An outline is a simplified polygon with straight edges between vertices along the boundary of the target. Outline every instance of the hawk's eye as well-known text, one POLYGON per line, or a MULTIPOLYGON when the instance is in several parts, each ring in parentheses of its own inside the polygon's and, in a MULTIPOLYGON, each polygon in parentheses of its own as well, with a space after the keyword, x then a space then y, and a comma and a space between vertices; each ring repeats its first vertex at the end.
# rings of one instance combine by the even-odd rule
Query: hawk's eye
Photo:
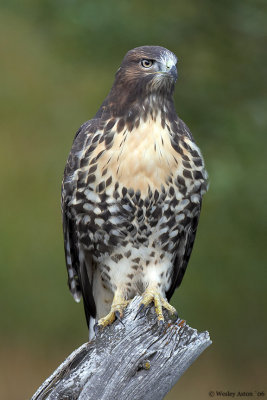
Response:
POLYGON ((142 62, 141 63, 142 67, 146 68, 150 68, 153 64, 153 60, 144 59, 140 61, 142 62))

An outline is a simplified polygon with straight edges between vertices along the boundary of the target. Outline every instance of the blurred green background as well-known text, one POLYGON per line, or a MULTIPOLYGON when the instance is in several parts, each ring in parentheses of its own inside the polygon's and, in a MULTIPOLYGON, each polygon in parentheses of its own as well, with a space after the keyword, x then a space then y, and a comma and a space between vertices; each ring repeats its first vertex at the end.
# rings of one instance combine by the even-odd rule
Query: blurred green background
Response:
POLYGON ((1 202, 0 245, 1 249, 0 290, 1 317, 0 346, 0 398, 13 400, 29 398, 41 383, 74 348, 86 341, 87 333, 82 306, 75 303, 68 290, 63 251, 60 204, 60 189, 63 170, 75 132, 79 125, 93 116, 111 87, 115 72, 127 50, 145 44, 161 45, 175 52, 179 59, 179 75, 175 95, 176 108, 179 115, 189 126, 204 155, 210 178, 210 189, 205 198, 195 247, 183 284, 172 300, 182 317, 199 330, 209 330, 213 343, 185 374, 166 399, 209 399, 209 390, 267 391, 266 340, 266 169, 267 87, 266 70, 267 2, 258 0, 220 0, 146 1, 100 0, 96 1, 60 0, 18 1, 0 2, 0 55, 1 202))

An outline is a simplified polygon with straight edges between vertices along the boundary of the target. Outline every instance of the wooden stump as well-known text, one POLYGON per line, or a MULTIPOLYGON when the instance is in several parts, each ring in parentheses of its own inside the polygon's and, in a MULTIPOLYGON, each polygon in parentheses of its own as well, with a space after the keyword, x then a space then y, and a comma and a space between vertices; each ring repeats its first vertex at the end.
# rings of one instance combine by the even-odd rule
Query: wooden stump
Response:
POLYGON ((73 352, 40 387, 33 396, 32 400, 48 399, 53 400, 109 400, 113 399, 134 400, 162 400, 185 371, 194 361, 211 343, 208 331, 199 333, 180 319, 174 322, 169 318, 168 313, 164 311, 165 321, 163 326, 159 327, 153 306, 149 306, 144 314, 136 315, 141 298, 136 296, 126 309, 122 322, 118 321, 97 334, 96 338, 90 342, 84 344, 73 352))

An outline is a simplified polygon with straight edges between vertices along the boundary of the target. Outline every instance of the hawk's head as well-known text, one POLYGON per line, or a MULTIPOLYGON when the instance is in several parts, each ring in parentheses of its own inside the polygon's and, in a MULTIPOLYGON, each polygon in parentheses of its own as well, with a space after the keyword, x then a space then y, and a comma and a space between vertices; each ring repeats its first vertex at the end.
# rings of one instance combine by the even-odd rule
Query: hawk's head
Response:
POLYGON ((150 109, 162 108, 164 102, 167 108, 172 106, 172 96, 177 78, 177 70, 176 68, 177 58, 172 52, 165 48, 158 46, 142 46, 130 50, 125 56, 120 67, 117 72, 114 83, 109 94, 102 105, 97 115, 102 117, 108 119, 112 116, 125 116, 131 108, 130 114, 132 119, 144 112, 146 116, 150 109))
POLYGON ((126 90, 131 91, 138 96, 143 94, 160 93, 168 95, 173 93, 175 83, 177 79, 177 68, 176 70, 177 57, 172 52, 165 48, 158 46, 143 46, 132 49, 126 54, 116 75, 115 86, 119 86, 121 90, 125 89, 126 90))

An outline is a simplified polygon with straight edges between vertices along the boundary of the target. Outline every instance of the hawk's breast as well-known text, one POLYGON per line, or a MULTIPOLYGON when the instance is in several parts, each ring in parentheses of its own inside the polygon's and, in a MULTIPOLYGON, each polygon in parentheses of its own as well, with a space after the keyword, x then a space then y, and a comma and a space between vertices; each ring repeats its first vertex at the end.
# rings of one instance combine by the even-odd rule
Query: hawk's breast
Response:
MULTIPOLYGON (((162 184, 166 185, 171 176, 178 173, 182 166, 182 159, 180 154, 175 151, 171 144, 170 133, 166 124, 163 129, 160 119, 156 118, 155 120, 149 119, 145 122, 140 123, 137 127, 130 131, 126 129, 114 134, 111 144, 107 148, 104 141, 97 146, 90 158, 96 158, 99 156, 96 174, 96 181, 101 180, 101 174, 107 169, 113 181, 117 182, 124 187, 131 188, 135 191, 140 190, 142 196, 146 195, 149 187, 153 190, 160 190, 162 184)), ((117 128, 115 124, 114 131, 116 132, 117 128)))
POLYGON ((90 137, 90 144, 84 147, 80 168, 76 173, 77 179, 77 187, 72 200, 72 206, 79 234, 79 241, 84 248, 91 251, 95 260, 111 269, 110 263, 124 264, 127 253, 131 258, 130 262, 143 268, 146 263, 157 261, 163 263, 168 259, 168 264, 171 265, 171 260, 185 241, 187 231, 193 218, 200 213, 201 192, 205 190, 205 170, 199 149, 189 137, 173 133, 167 123, 163 126, 158 119, 149 119, 131 130, 119 128, 119 121, 114 121, 110 131, 98 131, 90 137), (136 253, 142 253, 143 257, 138 257, 136 253), (132 260, 139 259, 137 264, 132 260), (133 249, 137 249, 133 257, 133 249))

